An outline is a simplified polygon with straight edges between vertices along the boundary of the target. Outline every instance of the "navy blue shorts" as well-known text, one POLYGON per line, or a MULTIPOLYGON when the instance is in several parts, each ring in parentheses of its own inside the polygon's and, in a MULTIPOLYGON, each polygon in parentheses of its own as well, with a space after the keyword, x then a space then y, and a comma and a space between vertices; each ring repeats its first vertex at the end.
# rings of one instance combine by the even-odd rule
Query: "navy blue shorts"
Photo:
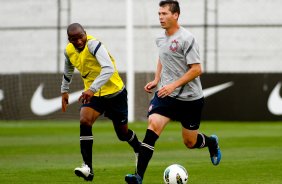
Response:
POLYGON ((199 129, 201 118, 202 111, 204 103, 204 98, 201 98, 197 100, 191 101, 182 101, 168 96, 163 98, 158 97, 156 92, 153 98, 150 103, 149 111, 148 112, 148 116, 155 113, 169 118, 174 121, 178 121, 181 122, 182 126, 187 129, 191 130, 195 130, 199 129))
POLYGON ((102 97, 104 96, 99 97, 93 96, 91 99, 90 103, 86 104, 84 104, 80 107, 89 107, 97 111, 110 119, 115 123, 119 123, 119 124, 123 125, 128 123, 128 110, 127 95, 127 91, 125 87, 119 94, 113 97, 102 97))

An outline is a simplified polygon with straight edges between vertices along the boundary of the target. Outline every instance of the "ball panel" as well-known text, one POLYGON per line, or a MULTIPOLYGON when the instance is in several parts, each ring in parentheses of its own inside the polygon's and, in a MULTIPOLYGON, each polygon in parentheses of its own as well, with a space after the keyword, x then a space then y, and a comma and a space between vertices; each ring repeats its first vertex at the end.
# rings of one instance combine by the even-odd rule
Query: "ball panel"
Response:
POLYGON ((188 173, 186 169, 182 166, 178 164, 172 164, 165 169, 163 177, 164 181, 165 184, 187 184, 188 180, 188 173))

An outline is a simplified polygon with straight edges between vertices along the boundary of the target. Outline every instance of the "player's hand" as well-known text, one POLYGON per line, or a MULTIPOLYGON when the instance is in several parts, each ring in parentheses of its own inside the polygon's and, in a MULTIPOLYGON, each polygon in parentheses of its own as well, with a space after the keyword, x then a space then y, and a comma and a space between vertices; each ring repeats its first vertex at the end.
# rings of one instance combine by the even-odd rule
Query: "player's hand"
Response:
POLYGON ((68 100, 69 96, 68 93, 62 93, 62 112, 66 112, 67 104, 68 104, 68 100))
POLYGON ((94 93, 94 92, 88 89, 87 91, 82 92, 82 94, 79 98, 78 101, 84 104, 90 103, 90 99, 93 97, 94 93))
POLYGON ((175 89, 175 86, 172 84, 168 84, 170 85, 166 85, 164 86, 159 90, 157 95, 159 96, 157 97, 163 98, 170 95, 175 89))
POLYGON ((145 91, 149 93, 152 93, 152 89, 156 87, 158 83, 158 81, 157 83, 154 79, 154 81, 152 81, 146 84, 144 88, 145 91))

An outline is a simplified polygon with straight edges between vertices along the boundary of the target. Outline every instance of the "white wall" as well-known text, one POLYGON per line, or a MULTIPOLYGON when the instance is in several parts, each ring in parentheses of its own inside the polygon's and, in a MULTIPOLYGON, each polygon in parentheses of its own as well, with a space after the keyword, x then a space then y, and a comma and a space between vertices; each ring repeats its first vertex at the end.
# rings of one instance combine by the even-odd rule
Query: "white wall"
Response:
MULTIPOLYGON (((211 72, 282 72, 282 10, 282 0, 218 0, 218 24, 226 26, 218 28, 218 42, 215 41, 216 30, 212 27, 208 28, 208 49, 206 71, 211 72), (231 25, 264 25, 277 24, 276 27, 234 27, 231 25), (218 51, 218 63, 215 62, 216 54, 216 43, 218 51)), ((1 0, 0 5, 0 73, 39 72, 57 72, 57 66, 57 0, 1 0)), ((61 13, 62 18, 61 22, 62 26, 59 71, 63 70, 63 49, 67 42, 65 29, 68 24, 68 18, 73 22, 79 22, 86 27, 86 31, 102 41, 116 59, 118 68, 122 72, 126 72, 126 36, 125 25, 126 21, 125 0, 71 0, 71 13, 69 18, 66 8, 68 0, 61 0, 63 9, 61 13)), ((155 70, 156 62, 158 55, 154 40, 156 36, 160 31, 158 20, 158 0, 134 0, 134 23, 136 27, 134 31, 134 61, 135 71, 140 72, 146 71, 151 72, 155 70)), ((204 49, 204 30, 202 26, 204 22, 204 0, 179 0, 181 7, 180 23, 189 29, 195 34, 199 41, 202 57, 204 49)), ((212 25, 216 23, 215 4, 216 0, 208 0, 208 23, 212 25)))

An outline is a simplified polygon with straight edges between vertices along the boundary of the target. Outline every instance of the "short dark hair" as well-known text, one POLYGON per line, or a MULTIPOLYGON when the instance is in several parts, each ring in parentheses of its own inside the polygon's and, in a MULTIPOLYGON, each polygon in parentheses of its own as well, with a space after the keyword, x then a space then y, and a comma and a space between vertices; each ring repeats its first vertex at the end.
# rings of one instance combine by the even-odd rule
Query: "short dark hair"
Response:
POLYGON ((169 10, 173 13, 178 13, 180 16, 180 9, 179 2, 176 0, 162 0, 161 2, 160 0, 159 6, 162 7, 167 5, 169 6, 169 10))
POLYGON ((67 28, 67 34, 69 34, 69 32, 78 28, 79 28, 84 31, 84 29, 82 25, 78 23, 74 23, 70 24, 67 28))

